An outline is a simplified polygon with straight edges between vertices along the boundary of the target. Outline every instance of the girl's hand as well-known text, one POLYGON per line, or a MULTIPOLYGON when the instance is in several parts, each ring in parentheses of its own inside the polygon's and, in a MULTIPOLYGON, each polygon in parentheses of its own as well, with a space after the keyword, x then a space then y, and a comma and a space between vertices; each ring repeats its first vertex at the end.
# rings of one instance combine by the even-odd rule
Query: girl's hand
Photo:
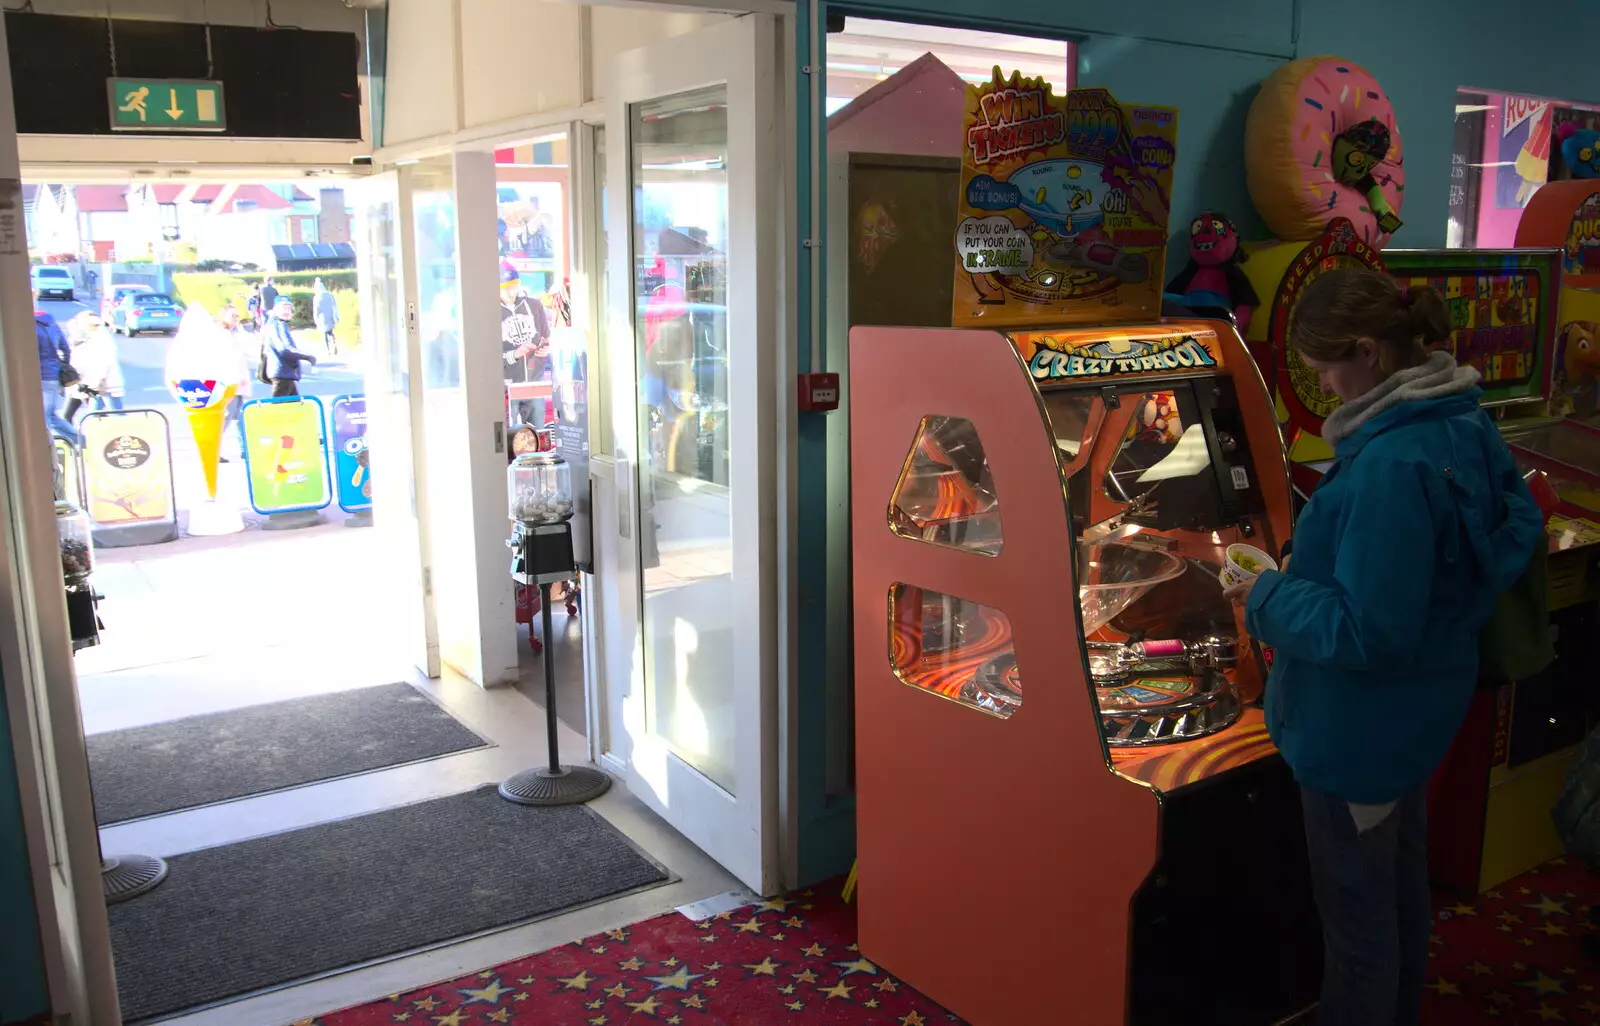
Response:
POLYGON ((1223 596, 1238 605, 1246 605, 1251 591, 1260 577, 1256 577, 1234 586, 1225 588, 1223 596))

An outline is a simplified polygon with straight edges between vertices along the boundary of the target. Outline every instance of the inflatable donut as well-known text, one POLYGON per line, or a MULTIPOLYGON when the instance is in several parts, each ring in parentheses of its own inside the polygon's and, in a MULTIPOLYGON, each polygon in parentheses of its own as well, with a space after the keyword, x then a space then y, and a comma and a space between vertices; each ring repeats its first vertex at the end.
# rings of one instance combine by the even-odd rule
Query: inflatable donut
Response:
POLYGON ((1286 241, 1307 241, 1318 237, 1332 218, 1347 217, 1367 243, 1380 248, 1389 238, 1368 194, 1337 179, 1334 157, 1336 147, 1348 159, 1351 148, 1376 143, 1368 180, 1395 214, 1399 214, 1404 195, 1404 174, 1401 138, 1391 102, 1372 75, 1358 65, 1336 57, 1320 56, 1299 59, 1279 68, 1263 84, 1248 113, 1245 136, 1247 185, 1258 213, 1277 237, 1286 241))

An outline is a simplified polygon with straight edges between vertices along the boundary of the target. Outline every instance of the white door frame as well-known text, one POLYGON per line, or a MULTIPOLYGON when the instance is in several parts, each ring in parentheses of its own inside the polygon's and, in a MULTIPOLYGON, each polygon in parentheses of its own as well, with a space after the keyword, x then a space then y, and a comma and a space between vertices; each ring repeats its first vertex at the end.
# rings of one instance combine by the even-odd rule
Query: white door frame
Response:
POLYGON ((785 169, 786 82, 780 70, 790 65, 775 15, 751 14, 621 55, 608 77, 607 124, 608 238, 611 380, 616 483, 613 515, 596 517, 597 541, 615 550, 615 602, 606 611, 605 691, 608 726, 603 762, 626 780, 634 794, 751 888, 771 894, 780 884, 779 626, 783 611, 779 590, 777 495, 786 406, 774 401, 787 338, 782 243, 788 232, 790 178, 785 169), (740 688, 735 701, 735 796, 711 782, 645 728, 638 544, 638 397, 635 383, 634 276, 630 118, 632 104, 725 84, 728 96, 729 199, 728 321, 731 442, 734 666, 740 688))

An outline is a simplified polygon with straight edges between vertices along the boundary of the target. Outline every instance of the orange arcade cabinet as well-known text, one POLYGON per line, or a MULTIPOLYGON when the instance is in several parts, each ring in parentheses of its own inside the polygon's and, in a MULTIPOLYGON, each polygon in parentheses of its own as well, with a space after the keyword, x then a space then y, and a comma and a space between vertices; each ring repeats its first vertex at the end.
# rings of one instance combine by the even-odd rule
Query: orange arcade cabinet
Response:
POLYGON ((1275 555, 1291 533, 1292 489, 1271 395, 1238 334, 1226 323, 1188 320, 1063 330, 854 327, 849 338, 853 395, 851 458, 860 946, 865 955, 977 1026, 1047 1023, 1267 1026, 1313 1003, 1321 978, 1321 932, 1310 889, 1297 787, 1265 731, 1261 706, 1269 654, 1249 638, 1218 577, 1231 545, 1275 555))

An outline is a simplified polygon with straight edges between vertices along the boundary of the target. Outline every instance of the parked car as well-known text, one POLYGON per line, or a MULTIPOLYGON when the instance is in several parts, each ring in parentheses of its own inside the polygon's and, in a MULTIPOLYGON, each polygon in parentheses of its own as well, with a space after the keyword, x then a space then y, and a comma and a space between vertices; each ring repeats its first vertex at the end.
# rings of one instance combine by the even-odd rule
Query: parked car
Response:
POLYGON ((113 330, 124 332, 131 338, 143 331, 156 331, 169 335, 176 334, 182 309, 170 295, 164 293, 146 292, 132 292, 119 304, 113 316, 113 330))
POLYGON ((154 292, 149 286, 140 284, 115 284, 104 293, 101 300, 101 317, 103 322, 108 325, 112 325, 114 320, 114 314, 117 309, 128 296, 136 292, 154 292))
POLYGON ((75 281, 64 267, 52 265, 36 265, 31 268, 31 282, 35 299, 57 298, 69 301, 74 299, 75 281))

